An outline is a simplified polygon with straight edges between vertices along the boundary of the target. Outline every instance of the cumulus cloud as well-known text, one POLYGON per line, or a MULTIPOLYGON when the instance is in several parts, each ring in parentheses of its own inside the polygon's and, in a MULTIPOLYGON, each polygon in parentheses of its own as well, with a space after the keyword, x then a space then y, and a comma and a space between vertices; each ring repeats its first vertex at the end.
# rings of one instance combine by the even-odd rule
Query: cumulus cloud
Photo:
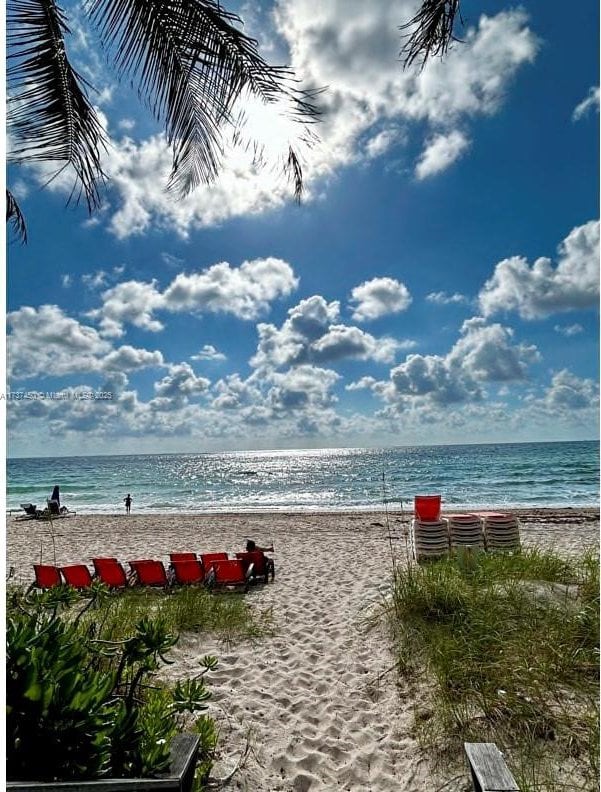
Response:
POLYGON ((191 359, 196 361, 201 360, 223 361, 227 359, 225 354, 218 351, 212 344, 205 344, 197 354, 191 356, 191 359))
POLYGON ((417 179, 422 180, 435 175, 451 166, 469 147, 469 140, 458 129, 445 134, 437 134, 428 140, 416 166, 415 173, 417 179))
POLYGON ((354 320, 359 321, 372 320, 388 314, 401 312, 407 309, 412 301, 409 291, 403 283, 388 277, 379 277, 366 282, 354 288, 351 293, 351 301, 355 306, 352 316, 354 320))
POLYGON ((102 334, 108 337, 118 337, 124 334, 124 324, 128 323, 152 332, 163 330, 163 324, 154 317, 155 311, 205 313, 228 313, 247 320, 254 319, 267 310, 272 300, 289 294, 299 285, 292 268, 288 263, 280 259, 269 257, 243 262, 237 269, 226 262, 216 264, 203 271, 189 274, 181 273, 161 292, 155 279, 149 283, 132 280, 118 284, 102 294, 102 307, 90 311, 87 315, 99 321, 102 334))
POLYGON ((598 408, 599 402, 599 388, 598 384, 589 379, 580 378, 565 369, 553 375, 551 384, 546 393, 544 399, 545 403, 552 409, 558 408, 562 410, 582 410, 592 408, 598 408))
POLYGON ((288 317, 280 328, 272 324, 259 323, 258 327, 259 341, 256 353, 250 362, 254 368, 276 369, 281 367, 313 363, 330 363, 347 358, 391 362, 400 344, 392 338, 376 338, 358 328, 335 323, 339 315, 340 305, 338 301, 328 303, 322 296, 314 295, 289 310, 288 317))
POLYGON ((599 113, 600 91, 599 86, 591 86, 587 95, 576 107, 573 112, 572 117, 572 121, 578 121, 590 112, 595 110, 599 113))
MULTIPOLYGON (((480 18, 475 26, 466 31, 463 44, 455 46, 443 63, 433 58, 423 70, 399 68, 398 55, 399 46, 398 25, 412 17, 416 6, 403 0, 373 0, 368 4, 353 0, 334 0, 316 9, 314 0, 276 0, 273 33, 289 48, 289 63, 306 86, 328 86, 319 99, 324 111, 318 128, 319 144, 301 148, 307 201, 320 194, 324 180, 344 167, 383 155, 393 145, 403 145, 414 126, 430 140, 418 168, 422 178, 441 170, 466 150, 468 133, 456 130, 469 128, 471 117, 496 113, 517 71, 534 60, 539 44, 529 28, 525 12, 518 9, 480 18)), ((244 108, 249 123, 246 138, 259 140, 261 147, 233 146, 226 140, 221 173, 212 185, 201 187, 181 201, 171 200, 165 190, 171 165, 171 152, 162 134, 138 141, 126 136, 113 138, 103 165, 110 176, 110 230, 120 238, 143 233, 157 226, 186 237, 190 229, 216 225, 232 217, 260 213, 280 206, 291 197, 291 187, 280 176, 281 155, 299 140, 298 124, 274 108, 253 101, 244 108)), ((52 189, 71 189, 73 178, 65 173, 51 185, 52 189)), ((39 177, 47 180, 47 170, 39 177)))
POLYGON ((493 276, 485 284, 479 295, 480 308, 486 317, 498 312, 514 310, 525 319, 543 318, 554 313, 596 307, 599 301, 599 220, 593 220, 574 228, 558 247, 558 264, 555 268, 549 258, 539 258, 530 266, 525 258, 516 255, 497 263, 493 276))
POLYGON ((391 370, 389 381, 378 381, 371 377, 364 377, 348 386, 349 391, 367 387, 396 410, 412 408, 427 409, 433 406, 440 408, 445 406, 476 402, 484 398, 486 384, 500 384, 526 380, 529 366, 541 358, 535 346, 513 343, 513 330, 498 324, 488 325, 482 317, 475 317, 464 322, 461 328, 461 336, 446 356, 409 354, 403 362, 391 370))
POLYGON ((10 377, 20 380, 36 376, 49 377, 85 372, 100 372, 131 371, 148 367, 159 367, 164 364, 163 357, 159 351, 150 351, 126 345, 116 349, 93 327, 87 326, 68 316, 57 305, 43 305, 38 308, 25 306, 7 315, 9 333, 7 337, 8 361, 7 371, 10 377))
POLYGON ((170 407, 179 406, 190 398, 204 394, 210 386, 210 381, 206 378, 197 376, 188 363, 180 363, 169 366, 167 375, 159 381, 155 383, 154 388, 157 396, 169 402, 170 407))

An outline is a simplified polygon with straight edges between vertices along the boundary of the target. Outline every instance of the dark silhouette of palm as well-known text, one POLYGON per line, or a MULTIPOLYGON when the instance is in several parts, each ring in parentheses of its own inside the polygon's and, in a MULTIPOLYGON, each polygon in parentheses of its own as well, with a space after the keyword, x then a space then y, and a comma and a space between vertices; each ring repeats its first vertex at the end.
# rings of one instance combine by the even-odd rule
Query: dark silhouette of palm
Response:
MULTIPOLYGON (((140 99, 163 126, 174 155, 168 188, 179 197, 187 194, 200 184, 212 181, 219 171, 224 131, 235 126, 233 109, 243 94, 271 103, 287 99, 297 120, 307 124, 318 116, 313 92, 300 90, 290 69, 269 65, 258 53, 257 42, 242 32, 240 18, 212 0, 90 0, 85 6, 87 17, 119 79, 130 81, 140 99)), ((59 163, 57 173, 70 165, 75 175, 70 201, 84 199, 90 212, 99 205, 101 187, 107 176, 102 169, 102 155, 107 143, 102 126, 88 95, 90 86, 71 64, 66 47, 70 31, 67 16, 55 0, 7 0, 8 97, 7 129, 11 148, 8 163, 43 161, 59 163)), ((290 145, 282 158, 284 170, 293 181, 297 199, 302 192, 302 167, 295 149, 290 145)), ((7 191, 7 219, 21 240, 26 241, 25 220, 13 195, 7 191)))

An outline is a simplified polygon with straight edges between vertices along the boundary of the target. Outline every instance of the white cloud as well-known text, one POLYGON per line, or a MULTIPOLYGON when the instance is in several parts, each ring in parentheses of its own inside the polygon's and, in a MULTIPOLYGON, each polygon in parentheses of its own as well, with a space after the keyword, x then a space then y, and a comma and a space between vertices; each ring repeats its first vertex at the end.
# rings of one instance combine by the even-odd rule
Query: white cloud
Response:
POLYGON ((588 95, 576 107, 573 112, 572 117, 572 121, 578 121, 590 112, 595 110, 599 113, 600 91, 599 86, 592 86, 589 90, 588 95))
POLYGON ((577 323, 570 325, 555 325, 554 328, 556 332, 569 338, 582 333, 584 330, 583 326, 577 323))
POLYGON ((599 221, 595 220, 573 229, 560 245, 557 267, 553 267, 551 260, 547 258, 538 258, 531 267, 525 258, 517 255, 497 263, 493 276, 485 284, 479 295, 480 308, 486 317, 501 311, 515 310, 525 319, 542 318, 558 312, 591 308, 599 304, 599 221))
POLYGON ((396 313, 406 310, 413 301, 405 284, 388 277, 379 277, 363 283, 352 290, 351 297, 351 302, 355 304, 352 316, 355 321, 366 321, 375 319, 388 314, 396 313))
POLYGON ((562 370, 553 376, 551 384, 546 393, 544 399, 547 406, 551 408, 570 411, 594 408, 598 409, 599 403, 599 385, 592 380, 579 378, 567 370, 562 370))
POLYGON ((157 396, 169 401, 172 407, 187 401, 190 397, 198 396, 205 393, 210 385, 210 381, 206 378, 197 376, 191 367, 188 363, 179 363, 181 364, 170 365, 166 376, 159 381, 155 383, 154 388, 157 396))
POLYGON ((498 324, 487 325, 485 320, 477 316, 464 322, 461 329, 461 336, 446 356, 413 354, 408 355, 404 362, 390 370, 390 381, 377 381, 370 377, 365 377, 347 387, 350 391, 367 387, 396 410, 417 409, 424 410, 481 401, 485 396, 485 386, 492 383, 499 384, 526 380, 529 365, 539 360, 540 356, 535 346, 513 343, 513 330, 498 324))
POLYGON ((204 313, 230 313, 242 319, 254 319, 269 309, 270 302, 279 297, 286 296, 299 285, 291 266, 281 259, 269 257, 244 262, 237 269, 226 262, 218 263, 201 272, 177 275, 163 291, 159 290, 156 279, 148 283, 131 280, 118 284, 102 294, 103 306, 88 312, 88 316, 100 322, 102 334, 108 337, 118 337, 124 334, 123 324, 128 323, 152 332, 163 330, 163 324, 153 316, 156 311, 204 313))
POLYGON ((159 367, 164 365, 163 355, 158 351, 151 351, 126 345, 116 349, 94 328, 87 326, 68 316, 57 305, 43 305, 38 308, 25 306, 7 315, 9 331, 7 338, 9 376, 18 381, 36 376, 52 377, 85 372, 109 373, 112 377, 116 372, 126 372, 148 367, 159 367))
POLYGON ((437 134, 428 140, 416 166, 415 173, 417 179, 422 180, 437 174, 452 165, 469 147, 470 142, 460 131, 456 130, 443 134, 437 134))
POLYGON ((205 344, 197 354, 191 356, 191 359, 196 361, 203 360, 222 361, 226 360, 226 355, 218 351, 212 344, 205 344))
POLYGON ((63 287, 64 288, 69 288, 72 284, 72 276, 69 274, 64 274, 62 275, 61 276, 61 283, 63 287))
POLYGON ((468 298, 465 295, 458 293, 449 294, 443 291, 429 293, 426 297, 427 301, 438 305, 457 304, 465 304, 469 302, 468 298))
MULTIPOLYGON (((332 0, 316 9, 315 0, 277 0, 274 18, 275 32, 290 49, 289 63, 306 86, 328 86, 319 99, 324 111, 317 129, 320 143, 300 148, 307 201, 322 193, 323 181, 341 168, 385 153, 394 144, 403 144, 415 123, 431 142, 418 171, 424 176, 435 173, 466 149, 468 132, 457 133, 458 126, 467 130, 472 116, 496 113, 516 72, 535 58, 539 43, 528 27, 525 11, 513 10, 482 18, 464 34, 465 43, 455 46, 443 63, 431 59, 423 70, 403 70, 399 63, 399 24, 413 16, 415 5, 404 0, 373 0, 368 4, 353 0, 332 0)), ((257 139, 264 147, 224 145, 223 169, 214 183, 179 201, 165 193, 172 158, 164 137, 159 135, 138 142, 127 137, 112 140, 103 166, 110 175, 110 230, 120 238, 144 233, 154 225, 185 237, 191 229, 215 225, 233 217, 259 213, 278 207, 290 199, 291 188, 280 175, 281 157, 290 142, 296 145, 302 132, 292 119, 259 102, 249 102, 244 110, 249 122, 246 139, 257 139)), ((51 185, 53 189, 71 190, 72 176, 65 173, 51 185)))
POLYGON ((259 341, 256 353, 249 363, 257 369, 272 369, 300 364, 333 362, 348 358, 386 362, 392 361, 401 344, 392 338, 377 338, 357 328, 335 323, 339 315, 340 306, 338 301, 328 302, 321 296, 315 295, 304 300, 288 311, 288 317, 279 329, 273 324, 260 323, 258 327, 259 341))

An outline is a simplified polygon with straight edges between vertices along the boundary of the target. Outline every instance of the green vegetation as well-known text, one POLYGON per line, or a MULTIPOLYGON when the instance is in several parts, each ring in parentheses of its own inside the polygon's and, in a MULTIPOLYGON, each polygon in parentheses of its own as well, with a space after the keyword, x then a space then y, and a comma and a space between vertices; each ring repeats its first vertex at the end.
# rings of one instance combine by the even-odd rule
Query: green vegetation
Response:
POLYGON ((599 562, 592 552, 571 560, 535 550, 512 554, 463 553, 419 567, 396 568, 392 600, 386 607, 395 638, 400 672, 411 682, 421 681, 432 694, 431 706, 416 709, 415 730, 424 747, 446 760, 461 755, 462 741, 493 741, 507 754, 508 762, 523 792, 532 790, 599 789, 599 562))
POLYGON ((210 694, 203 677, 217 666, 217 659, 208 655, 201 659, 199 673, 171 688, 159 682, 156 675, 163 663, 170 663, 169 653, 177 642, 179 629, 209 630, 226 639, 242 635, 251 637, 260 633, 268 622, 267 616, 258 624, 241 597, 215 598, 199 590, 185 589, 169 595, 160 592, 112 594, 103 586, 95 584, 85 597, 65 586, 45 592, 10 591, 7 606, 7 775, 9 779, 57 780, 154 775, 168 769, 170 741, 183 727, 196 731, 201 739, 195 786, 199 791, 210 770, 217 742, 215 722, 204 713, 210 694))

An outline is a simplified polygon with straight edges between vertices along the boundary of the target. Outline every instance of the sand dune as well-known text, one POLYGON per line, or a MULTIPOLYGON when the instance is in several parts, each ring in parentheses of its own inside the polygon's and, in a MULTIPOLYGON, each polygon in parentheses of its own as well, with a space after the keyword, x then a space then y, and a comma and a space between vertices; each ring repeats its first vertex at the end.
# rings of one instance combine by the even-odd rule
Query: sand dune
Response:
MULTIPOLYGON (((173 654, 175 662, 167 671, 171 679, 184 678, 198 671, 198 658, 207 653, 217 654, 220 668, 212 674, 212 709, 221 729, 220 757, 213 774, 224 777, 249 745, 247 757, 226 788, 259 792, 302 792, 306 790, 363 790, 409 792, 435 788, 448 780, 440 770, 435 775, 412 736, 413 713, 420 702, 399 695, 388 638, 381 626, 368 630, 365 619, 386 593, 391 566, 391 549, 401 560, 405 553, 404 530, 409 520, 392 513, 389 519, 390 537, 383 514, 359 512, 340 514, 273 514, 110 516, 82 515, 56 522, 54 551, 47 524, 9 520, 7 566, 14 566, 16 579, 31 581, 31 564, 41 558, 60 563, 87 561, 94 555, 116 555, 123 560, 149 556, 166 560, 170 551, 209 551, 242 549, 248 537, 262 543, 275 542, 276 582, 250 591, 248 601, 256 608, 272 608, 277 634, 257 642, 246 641, 227 646, 192 634, 183 635, 173 654)), ((599 513, 594 510, 565 509, 520 511, 523 542, 570 553, 599 543, 599 513)), ((446 790, 466 788, 460 780, 446 790)))

